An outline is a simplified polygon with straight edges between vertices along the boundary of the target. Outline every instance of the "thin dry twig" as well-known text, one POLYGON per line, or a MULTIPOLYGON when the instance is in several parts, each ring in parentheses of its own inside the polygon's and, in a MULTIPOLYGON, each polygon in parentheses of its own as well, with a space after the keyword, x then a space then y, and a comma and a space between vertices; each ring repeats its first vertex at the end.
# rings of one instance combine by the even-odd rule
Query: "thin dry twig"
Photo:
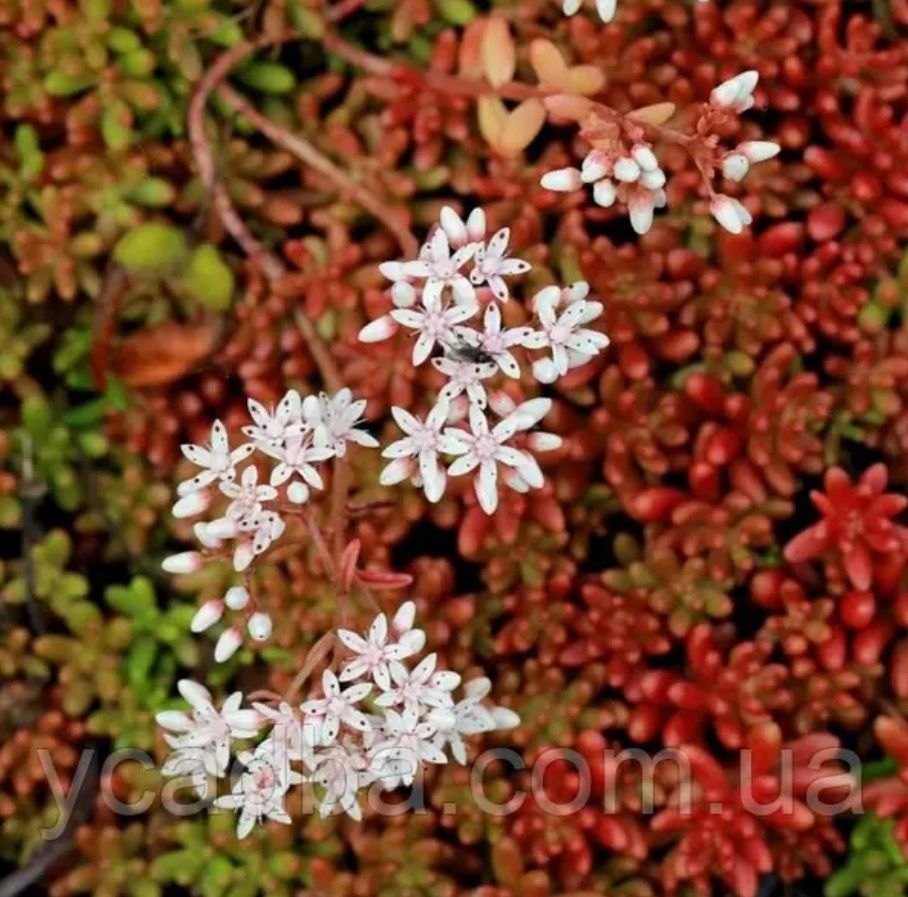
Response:
POLYGON ((302 136, 291 133, 262 114, 240 94, 228 85, 222 83, 218 88, 218 95, 236 111, 245 117, 251 124, 277 144, 295 156, 304 163, 328 178, 385 226, 395 237, 405 257, 414 257, 418 254, 419 244, 408 228, 395 217, 384 203, 318 150, 302 136))

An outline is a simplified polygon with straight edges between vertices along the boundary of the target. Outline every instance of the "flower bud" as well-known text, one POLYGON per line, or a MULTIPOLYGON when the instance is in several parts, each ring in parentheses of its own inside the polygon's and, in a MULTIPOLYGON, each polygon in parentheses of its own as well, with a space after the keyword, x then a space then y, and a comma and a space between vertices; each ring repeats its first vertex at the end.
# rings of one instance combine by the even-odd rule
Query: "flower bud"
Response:
POLYGON ((711 93, 710 102, 715 106, 732 109, 738 112, 742 112, 752 107, 754 103, 753 94, 759 79, 759 74, 754 70, 748 70, 718 85, 711 93))
POLYGON ((405 601, 398 609, 391 622, 391 630, 396 636, 412 629, 415 618, 416 607, 414 601, 405 601))
POLYGON ((735 182, 742 180, 749 170, 749 163, 747 158, 741 153, 735 152, 726 155, 722 162, 722 172, 724 177, 735 182))
POLYGON ((216 600, 211 600, 206 602, 197 610, 190 623, 190 630, 194 633, 199 633, 206 630, 219 621, 224 611, 224 606, 223 602, 216 600))
POLYGON ((501 707, 493 707, 490 714, 495 722, 497 730, 507 730, 515 728, 520 725, 520 718, 518 714, 509 708, 501 707))
POLYGON ((200 521, 193 525, 193 532, 200 543, 203 547, 211 549, 217 549, 222 545, 221 539, 217 538, 210 533, 210 524, 206 521, 200 521))
POLYGON ((642 172, 639 181, 645 187, 652 190, 656 190, 664 186, 666 179, 664 172, 659 168, 652 170, 646 170, 642 172))
POLYGON ((287 494, 289 501, 295 504, 303 504, 309 499, 309 489, 305 484, 299 481, 295 481, 288 486, 287 494))
MULTIPOLYGON (((392 303, 398 308, 410 308, 416 305, 419 295, 413 285, 406 281, 398 281, 392 285, 391 292, 392 303)), ((395 321, 395 332, 397 328, 395 321)))
POLYGON ((470 240, 475 241, 480 241, 484 239, 486 232, 486 218, 484 210, 477 206, 469 215, 466 222, 467 235, 470 240))
POLYGON ((236 611, 243 610, 247 605, 249 601, 249 591, 243 586, 234 586, 227 590, 224 598, 224 602, 229 609, 236 611))
POLYGON ((248 619, 247 628, 250 635, 255 641, 264 641, 268 639, 272 631, 272 621, 269 615, 264 612, 256 612, 248 619))
POLYGON ((531 449, 535 451, 551 451, 559 449, 563 443, 562 438, 556 434, 545 432, 536 432, 531 434, 528 439, 528 443, 531 449))
POLYGON ((602 207, 607 208, 611 207, 615 202, 617 195, 617 190, 613 182, 607 179, 599 180, 594 186, 593 191, 593 196, 595 203, 602 207))
POLYGON ((752 163, 758 163, 772 158, 780 152, 781 148, 777 143, 766 141, 749 141, 740 144, 735 151, 743 155, 752 163))
POLYGON ((439 220, 440 226, 448 238, 451 244, 456 246, 461 245, 467 242, 467 232, 465 224, 458 214, 450 206, 444 206, 441 210, 439 220))
POLYGON ((172 512, 174 517, 179 518, 191 517, 203 512, 208 507, 210 500, 210 494, 208 490, 200 490, 186 495, 181 498, 173 505, 172 512))
POLYGON ((751 224, 752 218, 747 210, 738 200, 723 194, 717 194, 710 203, 710 211, 716 220, 724 229, 733 234, 740 234, 745 226, 751 224))
POLYGON ((622 182, 631 183, 637 181, 641 172, 640 167, 634 159, 627 157, 622 157, 615 163, 613 172, 614 178, 622 182))
POLYGON ((553 383, 557 378, 557 371, 551 359, 543 358, 534 362, 532 366, 532 371, 534 376, 538 382, 545 384, 553 383))
POLYGON ((236 522, 227 518, 220 518, 209 523, 207 527, 208 538, 225 539, 233 538, 237 534, 238 530, 236 522))
POLYGON ((168 556, 162 563, 163 569, 167 572, 175 574, 186 574, 196 572, 201 569, 203 563, 203 559, 202 555, 194 551, 188 551, 168 556))
POLYGON ((546 173, 541 179, 540 183, 546 189, 558 192, 569 192, 580 188, 583 182, 579 171, 574 168, 563 168, 546 173))
POLYGON ((633 148, 631 154, 633 158, 643 171, 654 171, 659 168, 658 160, 650 147, 645 144, 636 144, 633 148))
POLYGON ((216 662, 221 663, 226 661, 235 654, 242 643, 242 635, 239 629, 235 627, 229 627, 220 636, 216 644, 214 652, 214 658, 216 662))
POLYGON ((359 342, 368 343, 379 342, 389 338, 397 331, 398 327, 397 323, 388 315, 384 315, 374 320, 362 327, 358 335, 359 342))
POLYGON ((611 168, 608 158, 602 153, 594 151, 588 154, 583 160, 580 177, 584 183, 593 183, 609 175, 611 168))

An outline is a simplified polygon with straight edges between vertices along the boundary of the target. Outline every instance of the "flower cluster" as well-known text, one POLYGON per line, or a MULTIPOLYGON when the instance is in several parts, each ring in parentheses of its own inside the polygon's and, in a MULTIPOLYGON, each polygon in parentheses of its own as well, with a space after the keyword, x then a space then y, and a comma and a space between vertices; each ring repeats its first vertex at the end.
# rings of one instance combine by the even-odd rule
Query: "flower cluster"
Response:
POLYGON ((554 286, 544 288, 531 300, 538 326, 505 327, 499 303, 508 303, 511 294, 505 278, 530 270, 528 262, 508 256, 509 228, 501 228, 486 241, 486 215, 477 208, 464 221, 451 207, 443 208, 439 223, 415 260, 387 262, 379 267, 391 282, 392 311, 364 326, 359 339, 368 343, 389 339, 402 327, 415 333, 411 360, 416 367, 429 360, 446 381, 429 413, 421 420, 403 408, 393 407, 392 414, 405 435, 382 452, 390 460, 380 479, 386 486, 409 479, 434 503, 444 495, 447 477, 475 472, 474 490, 482 510, 491 515, 498 506, 499 465, 505 467, 504 482, 520 493, 543 485, 543 476, 532 452, 557 449, 562 442, 556 435, 537 431, 529 433, 551 408, 551 399, 535 397, 518 403, 494 385, 494 378, 501 376, 520 382, 522 375, 521 360, 528 349, 547 353, 533 362, 530 371, 539 383, 550 384, 570 369, 587 363, 610 343, 607 336, 586 326, 602 314, 602 304, 588 299, 589 285, 581 281, 564 289, 554 286), (480 327, 467 323, 477 318, 484 302, 480 327), (447 466, 439 460, 439 454, 454 457, 447 466))
POLYGON ((413 627, 415 606, 406 601, 390 622, 380 613, 364 635, 340 628, 336 636, 348 655, 338 674, 327 668, 322 674, 320 691, 295 707, 285 700, 272 704, 256 702, 249 709, 240 709, 241 693, 233 693, 217 711, 206 688, 185 679, 179 683, 180 693, 191 705, 191 713, 167 710, 156 716, 173 751, 162 769, 166 776, 187 776, 200 797, 207 798, 212 782, 228 775, 233 742, 260 742, 236 753, 241 769, 228 794, 217 797, 214 806, 238 810, 237 834, 242 839, 264 818, 290 824, 285 802, 291 786, 306 782, 315 788, 322 817, 339 812, 361 819, 360 793, 373 786, 383 791, 411 785, 425 764, 446 764, 446 748, 461 765, 468 759, 464 736, 516 727, 520 720, 511 709, 483 705, 491 684, 483 677, 464 684, 464 696, 456 702, 452 693, 462 683, 459 674, 437 668, 437 655, 429 653, 411 668, 407 664, 425 645, 425 632, 413 627))
POLYGON ((607 209, 619 201, 627 207, 632 227, 640 235, 651 229, 655 209, 665 207, 667 200, 665 189, 666 179, 649 137, 665 139, 680 143, 691 155, 702 178, 713 216, 722 227, 736 235, 752 221, 749 211, 738 199, 715 191, 712 182, 717 173, 731 182, 742 181, 751 165, 774 157, 781 150, 777 143, 766 141, 746 141, 730 150, 722 146, 718 134, 734 117, 753 107, 758 73, 752 70, 741 73, 717 86, 699 112, 692 136, 681 135, 661 127, 662 116, 671 114, 673 107, 647 107, 624 116, 596 104, 574 98, 554 97, 548 108, 575 116, 581 124, 581 135, 591 146, 579 169, 568 167, 547 172, 541 179, 542 187, 558 192, 571 192, 591 183, 595 203, 607 209))
MULTIPOLYGON (((220 501, 221 516, 193 525, 203 551, 187 551, 165 558, 164 569, 175 574, 196 572, 209 558, 231 556, 234 570, 241 574, 286 531, 285 514, 299 509, 309 500, 312 489, 321 490, 325 485, 318 466, 329 459, 345 457, 349 443, 375 448, 379 442, 358 426, 366 401, 354 400, 349 389, 342 389, 334 396, 309 396, 304 399, 291 388, 274 408, 268 409, 254 399, 247 402, 252 421, 242 432, 250 441, 232 449, 223 422, 214 421, 209 446, 182 445, 185 457, 203 470, 180 484, 173 514, 181 518, 199 515, 220 501), (260 482, 259 460, 271 467, 266 482, 260 482), (241 471, 237 468, 244 462, 249 462, 241 471)), ((225 608, 245 614, 246 627, 253 640, 265 641, 271 633, 271 618, 257 606, 245 585, 230 587, 223 599, 204 603, 192 620, 192 630, 200 633, 220 620, 225 608)), ((233 655, 243 641, 242 628, 233 624, 222 632, 215 650, 215 659, 222 662, 233 655)))

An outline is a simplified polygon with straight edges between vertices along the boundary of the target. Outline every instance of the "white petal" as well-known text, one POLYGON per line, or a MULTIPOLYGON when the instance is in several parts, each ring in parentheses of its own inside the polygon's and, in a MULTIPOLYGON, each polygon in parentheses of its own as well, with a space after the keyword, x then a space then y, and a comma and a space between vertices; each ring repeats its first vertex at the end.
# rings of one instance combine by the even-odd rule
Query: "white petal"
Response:
POLYGON ((493 462, 485 462, 481 464, 478 476, 474 479, 474 491, 482 509, 488 514, 494 513, 498 505, 497 465, 493 462))

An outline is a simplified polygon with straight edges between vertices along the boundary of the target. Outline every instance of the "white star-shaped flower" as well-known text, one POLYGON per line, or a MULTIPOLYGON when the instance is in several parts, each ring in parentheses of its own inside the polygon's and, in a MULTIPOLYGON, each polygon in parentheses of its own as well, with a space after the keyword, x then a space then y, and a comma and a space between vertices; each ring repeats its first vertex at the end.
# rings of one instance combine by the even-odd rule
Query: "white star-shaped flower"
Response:
POLYGON ((453 700, 450 693, 460 683, 460 675, 454 672, 445 670, 435 672, 437 655, 433 653, 425 657, 410 671, 397 660, 390 661, 390 671, 393 686, 385 688, 375 701, 376 705, 382 707, 394 707, 400 705, 419 713, 422 707, 440 708, 453 706, 453 700))
POLYGON ((475 253, 475 265, 470 274, 470 279, 473 285, 478 286, 486 283, 496 299, 502 302, 508 301, 509 297, 508 289, 503 277, 526 273, 532 266, 524 260, 506 257, 510 232, 509 228, 502 228, 494 234, 487 244, 477 245, 475 253))
POLYGON ((289 435, 300 432, 302 427, 301 416, 301 399, 298 391, 290 389, 284 396, 275 409, 268 410, 260 403, 252 399, 248 400, 247 405, 254 424, 243 427, 242 432, 255 443, 271 446, 278 445, 289 435))
POLYGON ((277 496, 277 491, 271 485, 258 485, 258 469, 254 466, 249 466, 244 470, 239 485, 235 482, 224 482, 220 483, 220 489, 226 496, 232 500, 226 511, 227 519, 239 522, 255 520, 261 512, 263 503, 274 500, 277 496))
POLYGON ((395 309, 390 313, 396 322, 420 333, 413 346, 412 361, 415 367, 421 364, 430 356, 436 344, 444 344, 452 336, 455 327, 472 317, 477 312, 477 305, 473 299, 443 309, 439 296, 425 296, 422 309, 395 309))
POLYGON ((231 694, 224 702, 220 711, 213 706, 210 692, 203 686, 186 678, 178 682, 178 690, 191 707, 191 713, 173 710, 159 712, 155 719, 161 727, 174 734, 165 736, 169 746, 177 748, 201 748, 209 750, 213 756, 215 773, 222 776, 226 771, 229 761, 231 739, 251 738, 258 734, 260 720, 255 710, 241 709, 242 693, 238 691, 231 694))
POLYGON ((436 404, 423 421, 402 408, 393 405, 392 415, 405 436, 387 446, 382 453, 383 457, 394 459, 381 471, 380 480, 382 485, 393 485, 409 477, 423 488, 429 502, 438 502, 444 493, 446 482, 445 469, 438 460, 438 454, 445 451, 446 438, 442 432, 449 410, 447 403, 442 400, 436 404))
POLYGON ((421 720, 418 715, 411 707, 399 713, 391 709, 386 710, 382 738, 369 748, 369 769, 375 780, 381 782, 383 787, 390 790, 399 786, 410 786, 423 762, 440 764, 448 762, 445 754, 432 740, 435 734, 435 725, 421 720))
POLYGON ((383 273, 399 273, 406 278, 425 279, 423 294, 423 304, 427 304, 440 298, 445 288, 450 287, 456 304, 469 303, 475 300, 475 291, 469 280, 459 271, 473 255, 476 248, 474 244, 465 245, 451 254, 449 241, 444 229, 439 226, 423 249, 419 260, 400 263, 399 269, 390 269, 384 266, 383 273))
POLYGON ((387 617, 382 613, 375 618, 365 638, 354 632, 344 629, 338 629, 338 637, 345 646, 357 656, 346 664, 339 677, 341 682, 351 681, 365 675, 370 676, 383 691, 387 691, 391 686, 389 664, 393 661, 398 661, 420 651, 425 642, 425 635, 421 630, 409 629, 401 634, 398 642, 388 642, 389 631, 387 617))
POLYGON ((325 745, 331 745, 336 739, 342 723, 360 732, 370 731, 370 724, 366 716, 354 706, 372 690, 371 683, 359 683, 342 691, 337 676, 329 670, 325 670, 322 677, 323 698, 306 701, 300 708, 310 718, 318 721, 319 726, 320 742, 325 745))
POLYGON ((456 331, 458 336, 472 347, 481 349, 492 358, 504 374, 515 379, 520 378, 520 366, 509 349, 522 344, 533 333, 532 328, 526 326, 502 329, 502 321, 500 307, 494 301, 487 306, 483 319, 483 333, 466 327, 458 327, 456 331))
POLYGON ((448 381, 439 393, 439 399, 448 404, 465 392, 470 402, 484 408, 488 400, 482 381, 490 378, 496 374, 498 368, 494 362, 469 362, 443 356, 432 358, 432 364, 436 369, 447 377, 448 381))
POLYGON ((515 413, 507 416, 490 430, 485 414, 476 404, 469 407, 469 419, 471 431, 460 429, 448 429, 445 433, 453 439, 449 446, 449 453, 460 456, 448 468, 449 476, 459 476, 479 469, 474 481, 474 491, 481 507, 488 514, 494 513, 498 505, 498 463, 503 464, 516 470, 522 481, 532 488, 540 488, 543 484, 543 476, 535 459, 529 453, 503 444, 522 428, 525 419, 515 413))
POLYGON ((284 805, 284 798, 290 786, 304 781, 301 774, 274 762, 273 758, 257 752, 243 752, 239 757, 247 769, 235 783, 230 794, 217 798, 214 803, 218 807, 238 810, 237 837, 242 840, 249 834, 254 826, 266 818, 285 824, 291 824, 291 819, 284 805))
POLYGON ((333 814, 338 808, 358 822, 363 816, 357 800, 358 790, 372 781, 366 758, 355 745, 345 742, 317 751, 309 765, 312 771, 305 779, 320 787, 323 792, 320 799, 319 812, 323 818, 333 814))
POLYGON ((313 396, 307 397, 303 406, 304 420, 313 427, 313 445, 317 448, 328 448, 337 458, 343 458, 346 454, 348 441, 366 447, 377 447, 379 443, 373 436, 365 431, 357 428, 367 404, 366 399, 354 400, 351 390, 345 387, 338 391, 332 398, 323 393, 317 398, 313 396))
POLYGON ((280 538, 286 528, 286 523, 280 515, 273 511, 263 511, 254 517, 245 519, 240 523, 243 534, 234 551, 233 560, 234 569, 238 572, 246 570, 254 558, 268 549, 273 542, 280 538))
POLYGON ((533 349, 551 348, 551 358, 536 361, 533 366, 534 375, 540 382, 550 383, 567 372, 569 368, 585 363, 608 345, 610 341, 606 335, 581 326, 598 317, 602 311, 602 304, 581 298, 570 301, 571 293, 565 290, 569 303, 566 309, 558 316, 556 310, 563 293, 556 287, 546 287, 534 299, 535 308, 542 329, 528 336, 524 341, 525 347, 533 349))
POLYGON ((308 490, 307 485, 317 489, 324 489, 324 483, 317 469, 314 465, 330 458, 335 454, 333 448, 327 445, 317 447, 312 444, 312 435, 308 433, 288 436, 284 445, 262 447, 264 451, 279 462, 271 472, 270 481, 272 486, 280 486, 296 475, 304 482, 294 482, 288 490, 288 494, 291 500, 297 503, 302 503, 308 499, 308 490))
POLYGON ((231 451, 226 429, 220 420, 215 420, 212 426, 209 446, 205 447, 192 444, 182 444, 181 449, 185 457, 194 464, 205 469, 194 477, 179 484, 176 490, 181 497, 204 488, 216 481, 228 482, 234 479, 236 474, 236 465, 250 456, 256 447, 252 444, 245 444, 231 451))

